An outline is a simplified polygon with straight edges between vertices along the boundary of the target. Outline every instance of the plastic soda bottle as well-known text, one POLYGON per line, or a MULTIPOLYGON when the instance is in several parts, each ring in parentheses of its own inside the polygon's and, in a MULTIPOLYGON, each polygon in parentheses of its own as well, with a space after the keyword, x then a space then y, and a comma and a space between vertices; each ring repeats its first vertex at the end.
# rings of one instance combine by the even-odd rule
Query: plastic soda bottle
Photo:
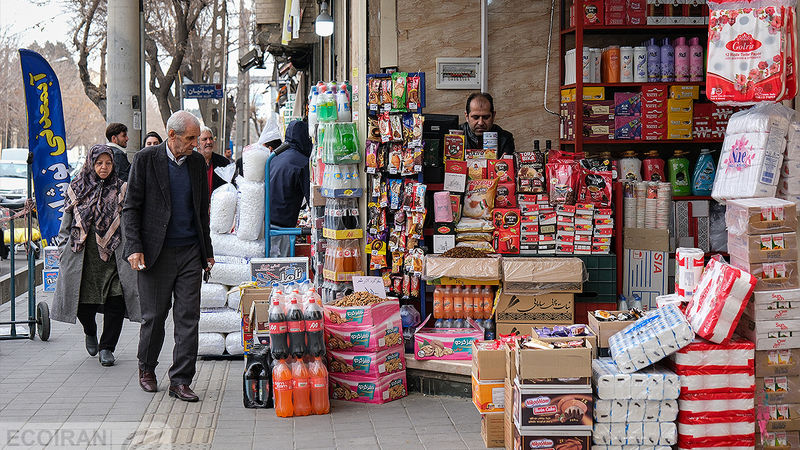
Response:
POLYGON ((311 405, 313 414, 328 414, 330 410, 330 406, 328 384, 328 372, 324 364, 318 356, 308 365, 310 389, 311 405))
POLYGON ((278 361, 273 369, 274 408, 278 417, 292 417, 294 413, 292 396, 293 386, 293 380, 292 371, 284 359, 278 361))
POLYGON ((300 359, 305 354, 305 325, 303 313, 300 308, 298 301, 300 296, 297 289, 293 289, 289 299, 290 302, 287 308, 286 320, 290 355, 300 359))
POLYGON ((337 109, 338 121, 343 122, 350 122, 352 118, 348 93, 347 93, 345 84, 342 84, 339 89, 336 97, 337 109))
POLYGON ((443 317, 444 311, 444 307, 443 303, 444 297, 444 292, 442 286, 436 286, 434 290, 433 308, 433 312, 434 318, 439 319, 443 317))
POLYGON ((459 286, 455 286, 452 291, 453 297, 453 309, 454 311, 453 318, 459 319, 464 317, 464 300, 461 287, 459 286))
POLYGON ((475 319, 474 312, 475 312, 474 307, 474 303, 472 290, 467 286, 463 287, 464 316, 462 316, 466 319, 475 319))
POLYGON ((486 319, 490 319, 492 315, 492 310, 494 305, 494 301, 491 288, 487 285, 483 287, 482 292, 483 318, 486 319))
POLYGON ((269 322, 270 348, 273 358, 278 360, 287 358, 289 355, 289 347, 287 341, 287 326, 286 317, 283 308, 280 303, 280 297, 277 295, 273 295, 272 304, 269 310, 269 314, 268 318, 269 322))
POLYGON ((452 292, 450 286, 445 286, 443 294, 443 318, 448 319, 453 318, 454 311, 453 306, 453 297, 452 292))
POLYGON ((323 311, 319 304, 321 300, 314 287, 309 288, 308 304, 304 312, 304 316, 306 335, 306 350, 308 354, 315 357, 319 357, 325 355, 325 347, 323 331, 323 311))
POLYGON ((310 392, 309 383, 309 373, 302 359, 297 359, 292 365, 291 371, 292 379, 292 402, 295 416, 305 416, 311 414, 310 392))
POLYGON ((319 97, 318 92, 316 86, 312 86, 311 93, 309 101, 308 116, 309 128, 309 133, 312 137, 314 132, 315 127, 319 121, 318 103, 319 97))

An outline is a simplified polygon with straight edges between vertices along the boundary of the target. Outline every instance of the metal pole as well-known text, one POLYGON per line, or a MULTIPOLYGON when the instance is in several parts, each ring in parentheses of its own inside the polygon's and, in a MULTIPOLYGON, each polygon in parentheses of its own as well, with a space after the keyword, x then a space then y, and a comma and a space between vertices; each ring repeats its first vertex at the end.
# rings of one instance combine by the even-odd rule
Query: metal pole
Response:
POLYGON ((15 325, 13 322, 16 321, 16 309, 15 305, 16 301, 15 258, 15 230, 14 221, 13 217, 10 221, 10 298, 11 305, 10 308, 10 318, 11 322, 10 334, 12 337, 17 335, 15 325))
MULTIPOLYGON (((34 303, 35 305, 35 262, 34 245, 32 233, 32 212, 27 212, 27 235, 26 239, 27 243, 28 287, 28 320, 31 321, 35 320, 34 303)), ((30 204, 32 197, 33 186, 32 177, 32 171, 33 153, 29 152, 27 168, 27 199, 30 204)), ((29 322, 29 336, 33 337, 34 331, 34 326, 32 322, 29 322)))
MULTIPOLYGON (((141 107, 141 135, 140 137, 147 133, 147 93, 145 61, 145 38, 146 34, 145 27, 144 0, 139 0, 139 22, 140 52, 140 85, 141 107)), ((137 148, 143 145, 143 139, 140 139, 137 144, 137 148)))
POLYGON ((482 92, 486 92, 488 88, 488 67, 487 63, 488 55, 488 13, 487 0, 480 0, 481 4, 481 75, 480 83, 482 92))
POLYGON ((135 144, 125 149, 129 156, 138 150, 141 143, 141 129, 143 128, 141 112, 144 100, 141 96, 141 55, 140 40, 141 0, 108 0, 108 11, 107 15, 108 35, 107 67, 108 73, 107 98, 107 121, 123 123, 128 127, 128 138, 135 144))

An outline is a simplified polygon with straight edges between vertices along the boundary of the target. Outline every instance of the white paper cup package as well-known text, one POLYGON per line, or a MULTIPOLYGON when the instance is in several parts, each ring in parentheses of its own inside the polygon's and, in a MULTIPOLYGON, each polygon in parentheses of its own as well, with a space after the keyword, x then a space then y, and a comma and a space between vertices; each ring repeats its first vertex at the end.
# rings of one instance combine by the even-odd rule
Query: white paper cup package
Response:
POLYGON ((246 258, 255 258, 264 257, 265 253, 265 243, 263 239, 252 241, 243 240, 233 234, 222 234, 211 232, 211 240, 214 251, 215 257, 219 255, 232 256, 246 258))
POLYGON ((264 227, 265 187, 263 182, 251 182, 239 177, 237 181, 239 186, 238 215, 238 219, 236 233, 240 239, 250 241, 255 241, 263 237, 264 227))
POLYGON ((648 312, 643 317, 609 338, 609 344, 611 356, 621 372, 626 373, 632 373, 649 366, 691 343, 695 336, 694 332, 681 311, 675 304, 670 304, 648 312))
POLYGON ((200 332, 198 335, 198 356, 222 356, 225 352, 225 335, 217 332, 200 332))
POLYGON ((674 372, 660 364, 646 368, 634 373, 622 373, 611 358, 599 358, 592 361, 593 381, 598 399, 611 400, 617 399, 622 400, 632 399, 637 400, 673 400, 678 398, 680 391, 680 379, 674 372))
POLYGON ((694 295, 686 308, 686 315, 697 335, 714 343, 723 343, 729 340, 737 326, 747 301, 755 288, 757 279, 749 273, 720 261, 711 260, 703 273, 694 295))
POLYGON ((244 178, 249 181, 263 183, 265 179, 265 164, 269 154, 268 150, 255 147, 249 146, 243 153, 242 157, 243 173, 244 178))
MULTIPOLYGON (((201 309, 198 328, 201 333, 227 333, 240 331, 241 327, 241 317, 238 312, 227 308, 216 308, 212 309, 201 309)), ((222 345, 224 350, 224 339, 223 337, 222 345)))
POLYGON ((608 400, 596 399, 593 410, 595 422, 671 422, 677 419, 678 412, 678 400, 608 400))
POLYGON ((224 285, 213 283, 202 283, 200 297, 201 299, 200 304, 201 308, 221 308, 226 306, 227 300, 227 295, 228 287, 224 285))
POLYGON ((595 423, 593 429, 593 441, 595 444, 608 445, 643 445, 647 446, 660 445, 665 445, 669 446, 677 444, 678 436, 676 424, 672 422, 623 422, 621 423, 595 423))
POLYGON ((228 333, 225 337, 225 348, 228 354, 233 356, 244 355, 244 349, 242 339, 242 335, 241 331, 228 333))

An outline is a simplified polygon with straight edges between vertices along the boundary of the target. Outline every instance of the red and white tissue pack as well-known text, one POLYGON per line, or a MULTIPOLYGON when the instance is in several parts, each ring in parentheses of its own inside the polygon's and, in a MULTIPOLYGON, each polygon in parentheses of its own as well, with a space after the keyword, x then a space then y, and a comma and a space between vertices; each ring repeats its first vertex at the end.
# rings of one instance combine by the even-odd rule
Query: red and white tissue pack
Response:
POLYGON ((711 260, 704 271, 696 291, 686 308, 685 313, 692 327, 698 336, 715 343, 724 343, 730 339, 746 306, 747 302, 755 287, 757 279, 749 273, 717 260, 711 260))

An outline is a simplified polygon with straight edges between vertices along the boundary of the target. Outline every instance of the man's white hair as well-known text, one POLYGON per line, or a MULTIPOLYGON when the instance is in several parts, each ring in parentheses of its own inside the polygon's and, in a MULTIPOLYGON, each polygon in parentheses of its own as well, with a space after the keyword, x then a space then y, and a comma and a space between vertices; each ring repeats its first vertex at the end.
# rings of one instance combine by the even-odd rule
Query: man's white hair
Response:
POLYGON ((202 125, 200 128, 200 133, 208 132, 211 136, 213 139, 214 135, 214 134, 211 128, 207 127, 209 126, 202 125))
POLYGON ((174 130, 177 135, 184 135, 188 126, 192 123, 200 128, 200 122, 197 117, 185 110, 180 110, 173 113, 169 118, 166 125, 167 133, 170 130, 174 130))

